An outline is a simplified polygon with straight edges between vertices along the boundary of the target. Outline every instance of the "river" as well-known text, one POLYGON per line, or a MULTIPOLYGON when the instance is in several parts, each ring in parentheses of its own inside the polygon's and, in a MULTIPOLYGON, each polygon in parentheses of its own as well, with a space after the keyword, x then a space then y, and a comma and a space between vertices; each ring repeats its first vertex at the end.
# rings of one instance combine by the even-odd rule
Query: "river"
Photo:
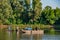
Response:
POLYGON ((0 40, 60 40, 60 34, 53 34, 55 35, 50 34, 46 34, 42 35, 37 34, 33 35, 33 34, 30 35, 22 34, 18 32, 16 34, 16 32, 4 31, 0 31, 0 40))

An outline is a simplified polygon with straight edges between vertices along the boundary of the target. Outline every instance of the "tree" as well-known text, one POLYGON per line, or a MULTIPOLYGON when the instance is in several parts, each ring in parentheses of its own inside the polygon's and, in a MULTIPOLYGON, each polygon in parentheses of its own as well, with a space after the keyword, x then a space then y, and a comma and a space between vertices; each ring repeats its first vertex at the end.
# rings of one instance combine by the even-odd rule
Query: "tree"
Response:
POLYGON ((42 5, 40 1, 41 0, 33 0, 32 4, 33 10, 32 20, 36 22, 39 22, 37 21, 41 15, 41 11, 42 9, 41 5, 42 5))
POLYGON ((54 11, 56 18, 56 23, 54 24, 60 24, 60 20, 59 22, 60 18, 60 10, 57 6, 56 10, 55 8, 54 11))
POLYGON ((22 5, 20 4, 18 0, 14 0, 12 1, 11 2, 11 6, 13 10, 12 18, 13 20, 13 24, 20 24, 22 21, 20 18, 23 11, 24 10, 22 5), (20 22, 19 23, 19 21, 20 21, 20 22))
POLYGON ((29 21, 29 17, 30 5, 30 0, 26 0, 23 2, 25 2, 24 6, 24 10, 21 15, 21 18, 23 22, 23 24, 27 24, 29 21))
POLYGON ((11 12, 12 14, 12 9, 10 5, 9 0, 1 0, 0 5, 0 10, 1 8, 0 13, 1 14, 0 17, 1 15, 0 20, 2 20, 2 23, 5 24, 10 24, 9 20, 8 20, 10 16, 11 12))
POLYGON ((42 16, 44 19, 42 20, 45 20, 45 23, 54 24, 56 20, 55 17, 56 19, 54 11, 50 6, 46 6, 44 10, 42 12, 42 16))

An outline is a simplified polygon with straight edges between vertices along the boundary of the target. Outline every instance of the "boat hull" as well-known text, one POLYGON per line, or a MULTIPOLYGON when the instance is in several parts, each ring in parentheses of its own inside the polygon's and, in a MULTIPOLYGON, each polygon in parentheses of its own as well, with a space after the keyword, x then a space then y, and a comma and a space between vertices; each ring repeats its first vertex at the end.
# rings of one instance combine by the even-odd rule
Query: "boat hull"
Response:
POLYGON ((25 34, 44 34, 44 30, 36 30, 38 31, 34 30, 24 30, 25 34))

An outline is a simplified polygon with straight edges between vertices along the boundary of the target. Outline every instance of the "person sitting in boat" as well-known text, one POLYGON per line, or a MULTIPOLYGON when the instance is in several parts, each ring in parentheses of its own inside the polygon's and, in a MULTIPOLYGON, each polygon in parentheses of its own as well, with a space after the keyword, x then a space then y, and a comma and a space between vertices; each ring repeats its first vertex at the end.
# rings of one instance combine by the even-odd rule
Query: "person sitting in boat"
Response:
POLYGON ((38 27, 35 27, 36 32, 38 29, 38 27))
POLYGON ((19 27, 16 27, 16 32, 19 31, 19 27))

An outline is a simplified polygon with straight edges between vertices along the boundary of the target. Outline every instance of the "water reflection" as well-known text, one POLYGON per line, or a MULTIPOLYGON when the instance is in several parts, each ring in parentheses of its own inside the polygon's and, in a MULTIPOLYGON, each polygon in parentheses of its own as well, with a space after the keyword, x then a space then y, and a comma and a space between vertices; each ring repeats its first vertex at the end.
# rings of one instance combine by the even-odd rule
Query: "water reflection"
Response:
POLYGON ((14 31, 15 32, 5 31, 1 31, 0 34, 0 40, 59 40, 60 39, 60 35, 45 35, 47 34, 43 35, 37 35, 39 34, 34 35, 30 34, 32 35, 22 34, 21 33, 14 31))
POLYGON ((20 34, 21 33, 17 32, 17 40, 20 40, 20 34))
POLYGON ((9 31, 6 32, 7 38, 6 36, 7 39, 5 40, 12 40, 12 33, 9 31))
POLYGON ((42 38, 42 40, 60 40, 60 35, 44 35, 42 38))

